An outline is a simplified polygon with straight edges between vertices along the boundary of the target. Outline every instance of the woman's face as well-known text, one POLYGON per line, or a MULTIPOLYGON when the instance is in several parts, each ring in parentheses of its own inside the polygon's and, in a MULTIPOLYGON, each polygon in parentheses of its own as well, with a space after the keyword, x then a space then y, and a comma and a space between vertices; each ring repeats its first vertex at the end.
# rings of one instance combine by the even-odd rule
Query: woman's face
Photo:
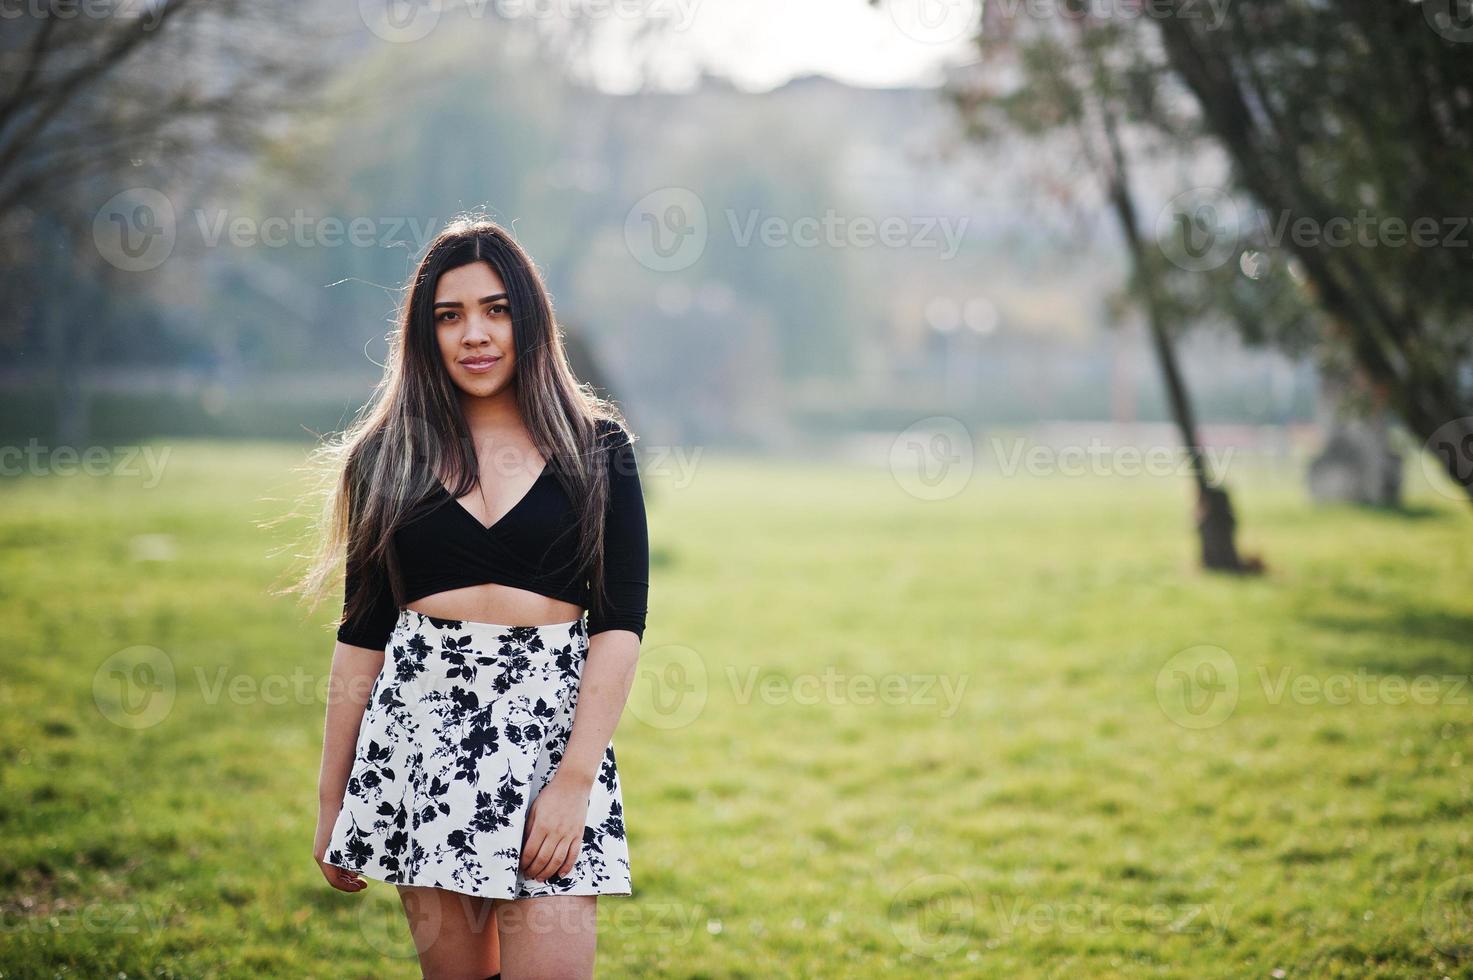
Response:
POLYGON ((512 379, 515 356, 512 318, 503 281, 488 262, 478 261, 444 272, 437 282, 434 300, 434 316, 439 347, 447 371, 457 386, 468 394, 485 397, 497 393, 508 387, 512 379))

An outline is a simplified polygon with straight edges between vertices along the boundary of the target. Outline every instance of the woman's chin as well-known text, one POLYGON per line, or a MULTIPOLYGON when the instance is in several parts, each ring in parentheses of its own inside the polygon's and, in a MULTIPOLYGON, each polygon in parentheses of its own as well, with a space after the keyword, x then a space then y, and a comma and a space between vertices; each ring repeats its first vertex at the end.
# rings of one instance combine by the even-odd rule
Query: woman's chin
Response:
POLYGON ((488 397, 499 393, 506 388, 506 380, 499 375, 495 376, 467 376, 461 371, 455 378, 455 382, 463 393, 477 397, 488 397))

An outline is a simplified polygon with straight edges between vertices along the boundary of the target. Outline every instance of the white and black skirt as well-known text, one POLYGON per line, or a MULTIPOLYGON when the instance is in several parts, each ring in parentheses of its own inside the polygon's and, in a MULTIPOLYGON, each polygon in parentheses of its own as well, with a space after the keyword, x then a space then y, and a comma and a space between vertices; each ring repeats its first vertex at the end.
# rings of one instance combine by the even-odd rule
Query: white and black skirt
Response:
POLYGON ((345 798, 328 845, 326 862, 384 882, 446 889, 472 895, 508 899, 555 895, 632 894, 622 797, 612 742, 606 749, 599 775, 592 784, 582 846, 570 874, 541 881, 524 877, 520 867, 524 829, 531 804, 558 769, 572 726, 589 639, 583 620, 542 626, 510 626, 437 618, 402 608, 364 712, 345 798))

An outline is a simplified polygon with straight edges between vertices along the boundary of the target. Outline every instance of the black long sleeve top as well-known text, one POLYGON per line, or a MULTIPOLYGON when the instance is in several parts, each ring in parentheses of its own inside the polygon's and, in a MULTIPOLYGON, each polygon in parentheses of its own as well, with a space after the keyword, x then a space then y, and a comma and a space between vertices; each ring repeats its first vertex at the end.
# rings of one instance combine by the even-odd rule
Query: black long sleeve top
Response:
MULTIPOLYGON (((442 486, 435 495, 439 501, 394 531, 394 547, 405 589, 404 604, 434 593, 485 583, 506 584, 592 609, 588 576, 577 571, 578 515, 550 463, 527 493, 490 527, 484 526, 442 486)), ((597 425, 602 445, 606 445, 610 486, 604 538, 606 602, 602 612, 589 612, 588 635, 614 629, 630 630, 643 638, 649 581, 648 533, 642 489, 628 432, 602 418, 597 425)), ((339 625, 337 639, 350 645, 374 649, 385 648, 400 614, 383 567, 366 572, 350 555, 345 572, 344 618, 356 590, 369 586, 375 599, 362 615, 339 625)))

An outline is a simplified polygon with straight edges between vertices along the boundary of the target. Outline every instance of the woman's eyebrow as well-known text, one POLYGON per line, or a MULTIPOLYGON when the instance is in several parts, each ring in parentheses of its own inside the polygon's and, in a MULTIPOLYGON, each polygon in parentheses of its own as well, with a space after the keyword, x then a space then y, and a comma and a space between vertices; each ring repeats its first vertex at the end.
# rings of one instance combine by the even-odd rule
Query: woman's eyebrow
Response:
MULTIPOLYGON (((489 303, 498 300, 507 299, 507 293, 499 293, 481 298, 477 303, 481 304, 489 303)), ((433 304, 434 308, 447 307, 460 307, 462 304, 458 301, 440 301, 433 304)))

